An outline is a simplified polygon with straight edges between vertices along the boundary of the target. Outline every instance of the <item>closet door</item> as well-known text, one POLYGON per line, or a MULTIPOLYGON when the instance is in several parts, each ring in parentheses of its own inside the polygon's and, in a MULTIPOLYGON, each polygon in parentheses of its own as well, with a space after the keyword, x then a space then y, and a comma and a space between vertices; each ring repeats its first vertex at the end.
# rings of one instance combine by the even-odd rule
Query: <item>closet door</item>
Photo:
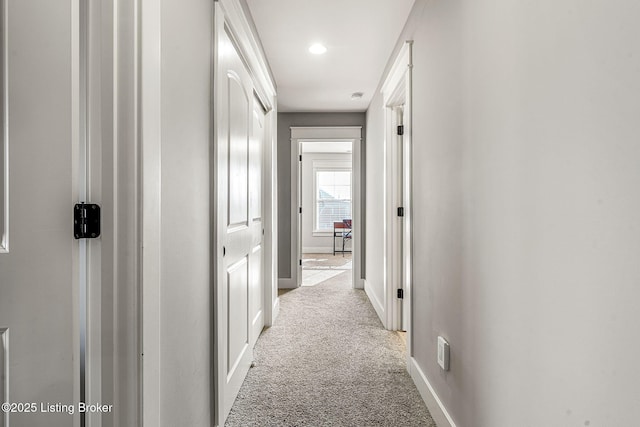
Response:
POLYGON ((218 40, 218 67, 216 104, 218 108, 217 161, 217 244, 221 243, 223 258, 219 266, 222 271, 217 276, 217 337, 216 344, 217 348, 218 422, 222 424, 232 405, 253 359, 253 346, 264 324, 263 289, 262 159, 264 136, 264 113, 254 95, 253 84, 249 73, 229 35, 222 31, 218 40))

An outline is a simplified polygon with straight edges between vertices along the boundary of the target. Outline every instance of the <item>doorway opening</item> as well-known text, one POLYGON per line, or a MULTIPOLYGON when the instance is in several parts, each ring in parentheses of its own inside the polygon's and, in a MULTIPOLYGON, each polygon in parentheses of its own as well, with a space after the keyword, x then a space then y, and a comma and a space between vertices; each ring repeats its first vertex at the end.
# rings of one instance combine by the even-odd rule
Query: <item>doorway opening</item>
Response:
POLYGON ((347 126, 343 127, 291 127, 292 156, 291 229, 291 255, 292 276, 289 288, 312 286, 340 275, 350 278, 346 283, 349 288, 362 289, 361 259, 362 211, 360 206, 361 192, 361 126, 347 126))
POLYGON ((386 211, 385 220, 386 230, 385 237, 386 279, 387 285, 385 311, 386 327, 391 330, 407 332, 401 335, 406 346, 408 367, 411 368, 412 338, 411 333, 412 311, 412 254, 411 233, 412 227, 411 136, 412 132, 411 113, 411 42, 405 42, 383 86, 385 117, 385 175, 386 179, 385 198, 386 211))
POLYGON ((315 286, 329 280, 340 283, 350 288, 352 287, 353 215, 353 182, 352 141, 301 141, 300 148, 302 159, 300 163, 300 200, 302 208, 301 219, 302 269, 301 286, 315 286))

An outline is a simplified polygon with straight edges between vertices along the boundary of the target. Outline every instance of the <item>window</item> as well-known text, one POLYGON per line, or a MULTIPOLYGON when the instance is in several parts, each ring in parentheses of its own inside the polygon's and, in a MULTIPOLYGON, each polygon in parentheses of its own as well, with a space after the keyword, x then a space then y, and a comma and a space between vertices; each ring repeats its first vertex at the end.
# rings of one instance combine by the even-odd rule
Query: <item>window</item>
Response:
POLYGON ((342 221, 345 219, 351 219, 351 169, 315 169, 315 198, 314 225, 315 231, 333 231, 333 223, 336 221, 342 221))

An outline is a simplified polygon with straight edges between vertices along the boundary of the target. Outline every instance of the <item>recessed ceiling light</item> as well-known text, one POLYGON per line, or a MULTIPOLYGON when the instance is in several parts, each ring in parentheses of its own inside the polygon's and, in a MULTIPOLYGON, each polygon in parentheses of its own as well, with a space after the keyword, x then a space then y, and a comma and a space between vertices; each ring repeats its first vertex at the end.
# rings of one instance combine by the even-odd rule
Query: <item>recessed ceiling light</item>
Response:
POLYGON ((327 48, 323 45, 319 43, 318 43, 311 45, 309 48, 309 52, 311 52, 313 54, 319 55, 324 54, 327 50, 327 48))
POLYGON ((354 100, 358 100, 362 98, 363 97, 363 93, 361 92, 354 92, 353 94, 352 92, 351 99, 354 100))

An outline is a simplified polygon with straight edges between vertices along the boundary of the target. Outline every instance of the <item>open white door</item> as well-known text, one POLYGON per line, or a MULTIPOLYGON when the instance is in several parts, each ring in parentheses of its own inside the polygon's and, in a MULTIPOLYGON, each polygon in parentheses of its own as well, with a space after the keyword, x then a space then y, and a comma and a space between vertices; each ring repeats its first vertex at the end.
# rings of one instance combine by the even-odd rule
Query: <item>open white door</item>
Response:
POLYGON ((249 293, 250 298, 249 313, 249 318, 251 322, 250 344, 252 348, 265 326, 264 311, 264 251, 263 238, 264 234, 263 215, 263 201, 264 191, 262 179, 263 175, 263 159, 265 136, 265 110, 257 97, 253 96, 252 134, 250 139, 249 158, 249 196, 250 224, 252 240, 250 256, 249 293))
POLYGON ((217 288, 217 353, 218 424, 222 425, 232 406, 253 359, 253 346, 264 325, 263 273, 262 178, 262 147, 264 140, 264 111, 255 96, 251 77, 230 37, 225 31, 219 35, 217 98, 219 116, 217 142, 217 244, 222 244, 222 261, 218 263, 219 269, 217 288))
POLYGON ((302 283, 302 226, 302 199, 303 196, 302 191, 302 142, 296 142, 297 154, 297 163, 296 161, 297 174, 296 205, 297 228, 296 232, 297 244, 295 268, 296 268, 296 281, 295 286, 300 287, 302 283))
POLYGON ((16 404, 0 413, 0 426, 29 426, 66 427, 79 425, 81 332, 80 327, 80 243, 74 239, 73 206, 79 201, 81 168, 79 86, 79 2, 8 1, 0 1, 2 12, 2 83, 2 131, 0 141, 0 177, 2 217, 0 259, 0 401, 16 404), (64 407, 50 408, 49 404, 73 405, 73 411, 64 407), (24 403, 36 404, 25 409, 24 403))

